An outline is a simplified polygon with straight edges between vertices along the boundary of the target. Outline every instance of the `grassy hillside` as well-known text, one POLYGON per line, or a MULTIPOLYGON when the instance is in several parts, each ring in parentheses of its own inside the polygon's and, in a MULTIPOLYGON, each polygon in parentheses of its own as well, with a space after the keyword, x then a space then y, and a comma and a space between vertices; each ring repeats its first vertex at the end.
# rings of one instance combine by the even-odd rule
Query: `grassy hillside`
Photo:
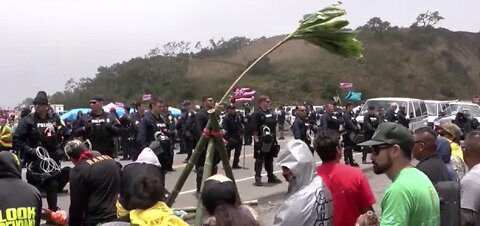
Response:
MULTIPOLYGON (((480 75, 480 34, 460 32, 453 32, 443 29, 394 29, 382 33, 363 31, 359 33, 359 40, 365 45, 364 58, 360 60, 347 59, 333 55, 320 48, 299 40, 289 42, 268 56, 269 61, 256 68, 254 73, 247 75, 240 85, 255 88, 258 92, 272 95, 275 102, 290 103, 297 101, 310 101, 317 104, 323 103, 338 91, 338 83, 344 81, 353 82, 355 90, 363 92, 365 97, 384 96, 401 96, 434 99, 469 98, 473 94, 479 93, 480 75)), ((87 94, 101 92, 102 85, 93 85, 109 79, 108 87, 113 93, 103 93, 107 98, 129 102, 139 98, 141 92, 149 92, 155 95, 161 96, 174 105, 185 99, 197 100, 207 93, 220 98, 229 85, 248 64, 284 37, 277 36, 258 41, 232 53, 206 57, 189 56, 176 59, 161 57, 139 58, 103 69, 90 83, 85 83, 74 90, 56 94, 57 101, 65 102, 69 107, 77 107, 79 99, 86 98, 87 94)))

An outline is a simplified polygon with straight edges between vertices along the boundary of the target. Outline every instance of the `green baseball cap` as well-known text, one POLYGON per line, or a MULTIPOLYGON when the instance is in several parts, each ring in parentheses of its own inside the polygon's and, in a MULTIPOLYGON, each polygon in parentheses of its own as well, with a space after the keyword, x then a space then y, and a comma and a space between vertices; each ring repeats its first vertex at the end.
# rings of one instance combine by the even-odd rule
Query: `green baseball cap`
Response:
POLYGON ((371 140, 358 144, 360 146, 375 146, 385 144, 395 144, 399 145, 402 149, 407 150, 411 150, 414 144, 413 134, 404 126, 397 123, 389 122, 385 122, 381 123, 375 132, 371 140))

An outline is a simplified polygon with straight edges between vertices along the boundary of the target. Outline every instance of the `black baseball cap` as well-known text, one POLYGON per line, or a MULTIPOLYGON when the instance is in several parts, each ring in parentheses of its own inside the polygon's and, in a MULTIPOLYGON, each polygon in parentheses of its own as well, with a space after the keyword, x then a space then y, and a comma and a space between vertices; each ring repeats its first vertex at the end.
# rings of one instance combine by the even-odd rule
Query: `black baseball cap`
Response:
POLYGON ((381 123, 375 132, 371 140, 358 144, 360 146, 375 146, 385 144, 396 144, 400 146, 404 150, 411 150, 414 144, 413 134, 404 126, 397 123, 389 122, 381 123))
POLYGON ((100 101, 104 101, 104 100, 103 96, 99 95, 95 95, 90 99, 93 100, 100 101))

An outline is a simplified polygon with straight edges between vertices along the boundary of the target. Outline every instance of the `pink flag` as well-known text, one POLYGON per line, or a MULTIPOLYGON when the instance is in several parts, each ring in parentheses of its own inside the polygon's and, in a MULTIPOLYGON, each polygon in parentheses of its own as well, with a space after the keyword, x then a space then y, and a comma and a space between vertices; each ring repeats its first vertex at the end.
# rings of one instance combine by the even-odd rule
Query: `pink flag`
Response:
POLYGON ((353 87, 353 83, 345 82, 341 83, 339 85, 340 88, 345 89, 349 89, 353 87))
POLYGON ((124 103, 120 102, 115 102, 115 105, 120 108, 123 108, 124 107, 124 103))
POLYGON ((145 101, 152 99, 151 98, 151 94, 145 94, 143 95, 142 96, 142 100, 145 101))

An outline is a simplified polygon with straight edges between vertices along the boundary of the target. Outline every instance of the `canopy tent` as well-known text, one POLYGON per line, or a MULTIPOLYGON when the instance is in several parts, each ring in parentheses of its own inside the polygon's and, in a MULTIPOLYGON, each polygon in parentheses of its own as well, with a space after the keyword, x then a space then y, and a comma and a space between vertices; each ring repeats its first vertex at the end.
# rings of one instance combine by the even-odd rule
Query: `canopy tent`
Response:
POLYGON ((78 109, 73 109, 61 115, 60 118, 65 121, 72 121, 76 119, 78 113, 81 112, 84 114, 85 114, 91 111, 91 109, 89 108, 76 108, 78 109))

